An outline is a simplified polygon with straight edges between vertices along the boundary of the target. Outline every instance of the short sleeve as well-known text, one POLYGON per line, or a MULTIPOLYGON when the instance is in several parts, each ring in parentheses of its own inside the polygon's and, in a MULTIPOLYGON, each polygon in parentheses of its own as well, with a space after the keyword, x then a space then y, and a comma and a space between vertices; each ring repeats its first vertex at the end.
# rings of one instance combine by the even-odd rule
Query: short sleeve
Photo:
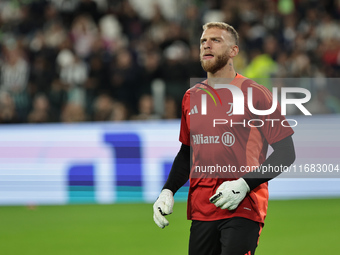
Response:
POLYGON ((184 144, 190 146, 190 116, 188 115, 190 106, 189 91, 187 91, 183 97, 182 103, 181 120, 181 125, 180 132, 179 141, 184 144))

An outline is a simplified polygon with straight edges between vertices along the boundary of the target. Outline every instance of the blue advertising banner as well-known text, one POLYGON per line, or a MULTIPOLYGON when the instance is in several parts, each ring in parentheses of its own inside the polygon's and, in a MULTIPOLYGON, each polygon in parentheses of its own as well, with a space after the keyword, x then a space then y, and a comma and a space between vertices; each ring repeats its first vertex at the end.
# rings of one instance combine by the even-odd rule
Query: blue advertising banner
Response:
MULTIPOLYGON (((15 125, 4 125, 0 127, 0 205, 89 203, 111 203, 152 202, 156 199, 170 171, 173 160, 182 144, 178 141, 180 125, 179 120, 169 121, 106 123, 15 125)), ((340 129, 340 120, 337 115, 330 116, 296 117, 298 124, 294 129, 295 133, 293 137, 295 143, 297 158, 290 171, 296 174, 286 173, 269 184, 271 199, 283 198, 318 197, 340 196, 340 177, 339 165, 340 137, 338 133, 340 129), (319 163, 321 172, 331 172, 331 176, 315 176, 319 179, 309 178, 311 174, 317 174, 319 163)), ((189 183, 187 182, 176 195, 174 199, 186 201, 189 183)))

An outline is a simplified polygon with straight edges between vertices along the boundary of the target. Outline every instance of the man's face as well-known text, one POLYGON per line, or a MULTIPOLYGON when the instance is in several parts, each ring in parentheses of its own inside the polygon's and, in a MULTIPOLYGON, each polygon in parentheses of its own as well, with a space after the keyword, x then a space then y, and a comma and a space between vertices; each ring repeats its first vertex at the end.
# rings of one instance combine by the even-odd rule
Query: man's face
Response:
POLYGON ((201 64, 203 68, 206 72, 215 73, 226 65, 229 59, 229 54, 231 49, 230 45, 232 45, 233 41, 230 34, 225 30, 218 28, 207 28, 203 33, 200 40, 200 58, 201 64))

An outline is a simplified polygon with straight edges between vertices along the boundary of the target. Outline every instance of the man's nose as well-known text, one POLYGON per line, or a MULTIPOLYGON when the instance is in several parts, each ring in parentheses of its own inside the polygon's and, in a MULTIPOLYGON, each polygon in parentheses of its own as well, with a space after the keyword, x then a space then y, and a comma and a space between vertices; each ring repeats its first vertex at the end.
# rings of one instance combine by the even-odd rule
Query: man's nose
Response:
POLYGON ((204 45, 204 49, 211 49, 211 42, 210 41, 206 41, 204 45))
POLYGON ((203 49, 207 50, 205 49, 211 49, 211 41, 210 40, 206 40, 203 46, 203 49))

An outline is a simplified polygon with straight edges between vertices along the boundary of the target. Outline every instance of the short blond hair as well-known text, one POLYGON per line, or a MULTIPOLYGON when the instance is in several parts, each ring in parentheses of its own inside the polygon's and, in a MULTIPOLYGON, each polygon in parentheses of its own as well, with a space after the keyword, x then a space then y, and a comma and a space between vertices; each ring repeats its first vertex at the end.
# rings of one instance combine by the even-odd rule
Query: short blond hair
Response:
POLYGON ((204 31, 210 28, 219 28, 223 30, 225 30, 231 34, 235 41, 235 44, 238 45, 239 43, 239 36, 237 32, 234 28, 234 27, 226 23, 222 22, 209 22, 203 25, 203 29, 204 31))

